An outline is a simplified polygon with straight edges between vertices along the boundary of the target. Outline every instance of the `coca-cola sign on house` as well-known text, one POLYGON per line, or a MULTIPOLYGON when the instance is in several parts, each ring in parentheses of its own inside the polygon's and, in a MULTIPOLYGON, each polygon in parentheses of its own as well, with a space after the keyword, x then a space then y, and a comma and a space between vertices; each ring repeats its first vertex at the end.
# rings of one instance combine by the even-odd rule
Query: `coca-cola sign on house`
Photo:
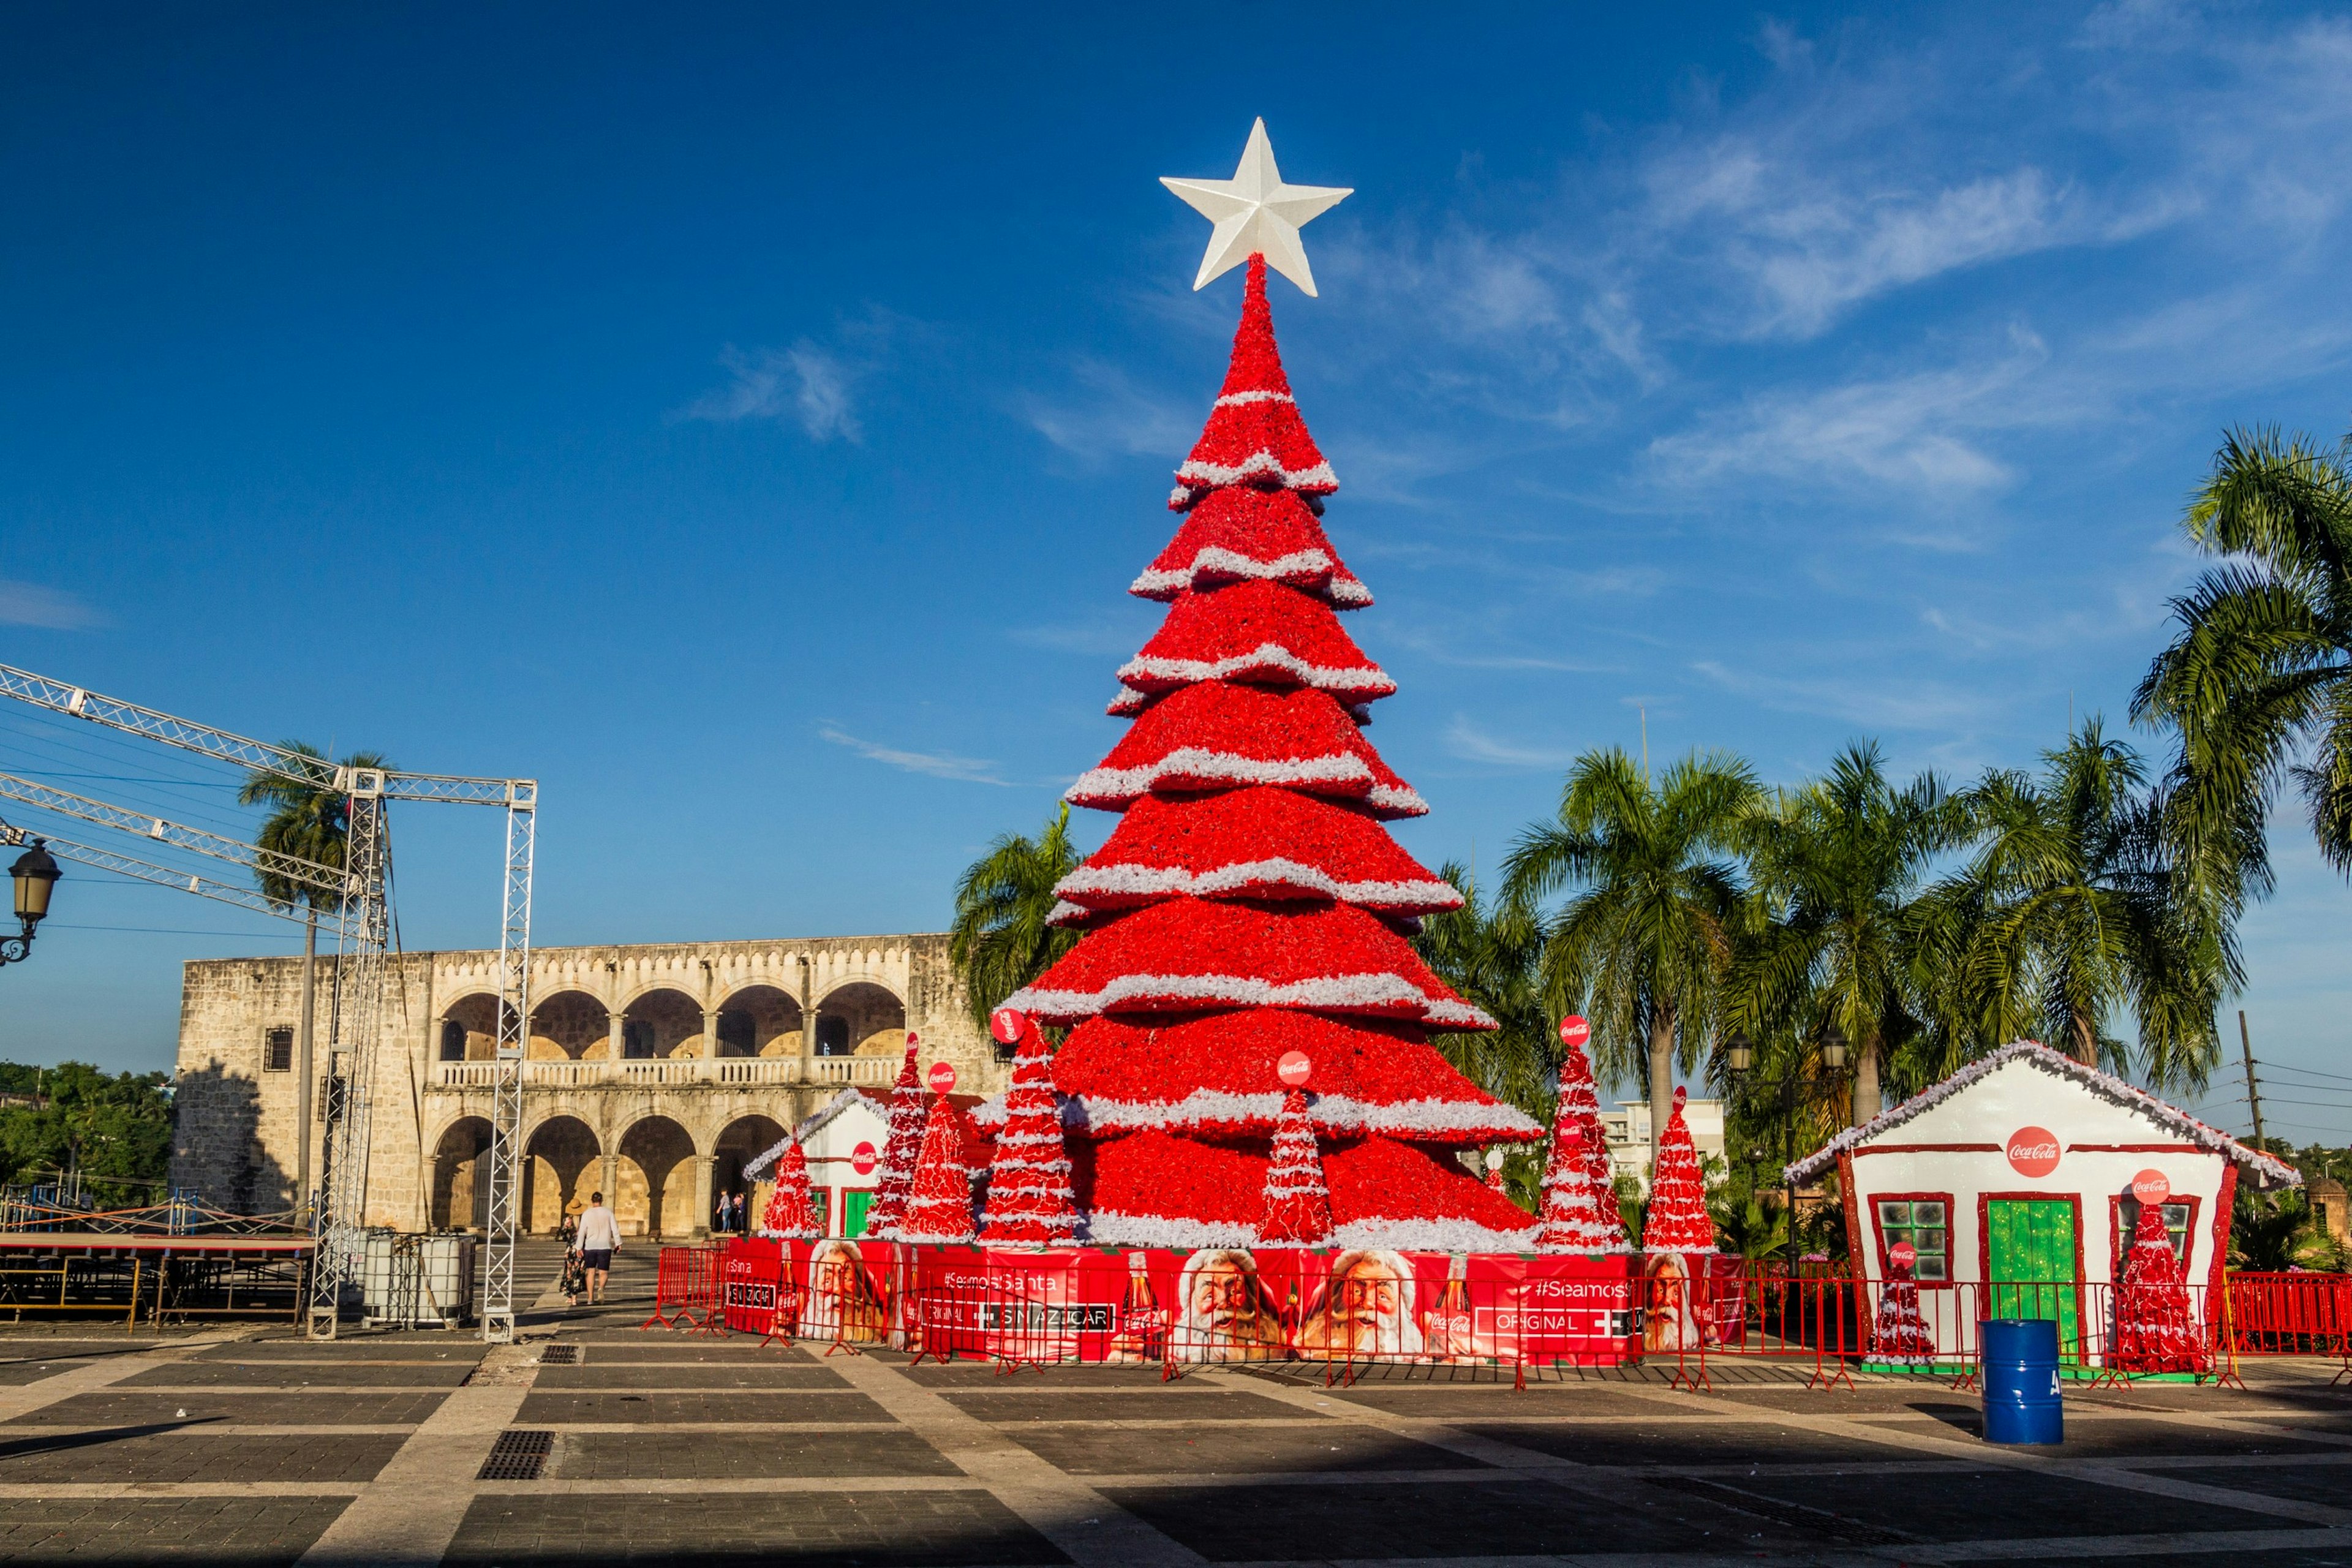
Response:
POLYGON ((2039 1126, 2026 1126, 2011 1134, 2006 1144, 2007 1161, 2018 1173, 2030 1177, 2045 1177, 2056 1169, 2060 1161, 2060 1145, 2054 1134, 2039 1126))

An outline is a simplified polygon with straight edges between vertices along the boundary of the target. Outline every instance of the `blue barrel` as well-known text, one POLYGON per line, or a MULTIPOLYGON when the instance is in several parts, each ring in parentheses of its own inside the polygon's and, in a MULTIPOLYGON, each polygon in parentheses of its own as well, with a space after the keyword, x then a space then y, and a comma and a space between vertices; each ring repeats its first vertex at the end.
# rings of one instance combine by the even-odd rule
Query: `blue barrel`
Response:
POLYGON ((1985 1439, 1994 1444, 2055 1445, 2063 1441, 2057 1322, 2050 1320, 1987 1320, 1979 1322, 1981 1350, 1985 1439))

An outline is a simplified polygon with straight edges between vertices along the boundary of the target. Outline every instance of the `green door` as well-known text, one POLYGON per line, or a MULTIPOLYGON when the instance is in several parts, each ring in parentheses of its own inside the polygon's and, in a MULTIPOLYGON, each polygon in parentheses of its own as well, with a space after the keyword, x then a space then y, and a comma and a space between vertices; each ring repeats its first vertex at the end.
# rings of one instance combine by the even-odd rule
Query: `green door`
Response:
POLYGON ((2078 1241, 2073 1204, 2065 1199, 1988 1199, 1990 1316, 2006 1319, 2057 1321, 2062 1359, 2078 1360, 2080 1347, 2077 1291, 2078 1241))
POLYGON ((843 1236, 856 1237, 865 1233, 867 1214, 876 1195, 874 1189, 845 1189, 844 1194, 844 1216, 843 1236))

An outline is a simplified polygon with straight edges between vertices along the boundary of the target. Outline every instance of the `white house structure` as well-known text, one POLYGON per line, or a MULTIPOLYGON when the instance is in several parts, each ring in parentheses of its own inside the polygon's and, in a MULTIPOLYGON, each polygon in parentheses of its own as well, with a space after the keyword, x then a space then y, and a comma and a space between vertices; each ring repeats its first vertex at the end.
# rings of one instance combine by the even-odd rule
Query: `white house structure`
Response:
POLYGON ((1839 1173, 1851 1259, 1874 1288, 1888 1278, 1890 1249, 1907 1242, 1916 1253, 1922 1312, 1944 1352, 1968 1345, 1978 1317, 2056 1317, 2063 1342, 2095 1355, 2105 1334, 2110 1291, 2139 1215, 2134 1180, 2150 1172, 2163 1178, 2165 1220, 2191 1285, 2218 1284, 2227 1254, 2232 1199, 2242 1179, 2265 1188, 2300 1184, 2298 1173, 2121 1079, 2031 1041, 2010 1044, 1840 1137, 1787 1169, 1790 1182, 1811 1184, 1833 1167, 1839 1173))

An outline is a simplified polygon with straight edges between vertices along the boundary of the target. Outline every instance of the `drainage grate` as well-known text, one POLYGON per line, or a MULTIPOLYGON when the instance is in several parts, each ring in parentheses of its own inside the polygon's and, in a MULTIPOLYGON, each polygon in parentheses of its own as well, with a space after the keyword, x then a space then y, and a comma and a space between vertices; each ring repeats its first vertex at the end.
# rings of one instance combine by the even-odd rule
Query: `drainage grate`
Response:
POLYGON ((538 1480, 551 1452, 554 1434, 548 1430, 510 1429, 500 1433, 478 1473, 477 1480, 538 1480))
POLYGON ((568 1365, 580 1364, 580 1346, 569 1343, 552 1343, 543 1347, 539 1362, 541 1365, 568 1365))

